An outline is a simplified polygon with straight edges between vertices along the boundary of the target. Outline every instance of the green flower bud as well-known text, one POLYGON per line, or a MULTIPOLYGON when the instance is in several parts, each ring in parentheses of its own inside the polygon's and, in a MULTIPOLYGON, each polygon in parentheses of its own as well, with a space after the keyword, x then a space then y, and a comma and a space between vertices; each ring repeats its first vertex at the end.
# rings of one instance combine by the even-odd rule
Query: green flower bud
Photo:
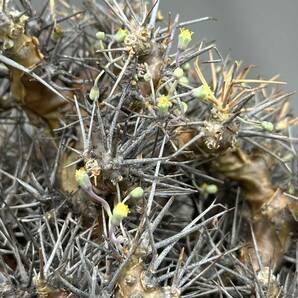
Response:
POLYGON ((213 184, 211 184, 207 186, 206 190, 208 194, 216 194, 218 192, 218 188, 217 185, 213 184))
POLYGON ((192 40, 192 36, 193 32, 185 28, 181 28, 180 31, 180 33, 178 37, 178 49, 182 51, 186 49, 191 41, 192 40))
POLYGON ((84 189, 91 189, 92 187, 92 183, 91 185, 90 179, 84 167, 82 167, 78 170, 76 170, 75 174, 75 178, 80 187, 84 189))
POLYGON ((91 89, 89 94, 89 98, 93 101, 99 100, 98 99, 100 94, 99 89, 98 87, 94 85, 91 89))
POLYGON ((192 94, 195 98, 199 98, 205 100, 209 100, 213 97, 213 93, 210 88, 207 84, 204 84, 199 87, 195 88, 192 90, 192 94))
POLYGON ((184 72, 182 68, 179 67, 175 69, 173 73, 176 78, 179 79, 183 77, 184 76, 184 72))
POLYGON ((133 189, 130 193, 131 197, 135 199, 139 199, 143 197, 144 193, 144 189, 141 187, 137 187, 133 189))
POLYGON ((261 127, 265 130, 271 132, 274 130, 274 126, 273 123, 266 121, 262 121, 261 123, 261 127))
POLYGON ((217 185, 213 184, 208 184, 204 183, 201 187, 203 191, 207 193, 208 194, 216 194, 218 192, 218 188, 217 185))
POLYGON ((128 31, 125 29, 120 28, 116 33, 114 36, 115 40, 119 43, 123 42, 127 35, 128 35, 128 31))
POLYGON ((96 38, 99 40, 104 41, 106 37, 106 36, 105 32, 99 31, 96 33, 96 38))

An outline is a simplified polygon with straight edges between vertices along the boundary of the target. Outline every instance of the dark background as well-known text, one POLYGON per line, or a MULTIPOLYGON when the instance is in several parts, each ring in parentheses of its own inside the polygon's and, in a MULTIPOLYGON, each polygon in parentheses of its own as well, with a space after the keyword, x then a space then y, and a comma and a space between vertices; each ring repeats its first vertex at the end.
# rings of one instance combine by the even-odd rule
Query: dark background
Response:
MULTIPOLYGON (((298 90, 298 39, 297 35, 298 21, 298 0, 186 0, 182 1, 176 0, 161 0, 161 7, 165 17, 168 10, 169 11, 180 14, 180 21, 207 16, 211 16, 218 19, 214 22, 205 22, 189 26, 191 30, 195 32, 194 37, 198 40, 205 37, 209 40, 215 40, 219 49, 223 55, 230 53, 233 58, 237 60, 243 60, 245 64, 256 64, 258 73, 269 78, 276 74, 280 74, 280 80, 289 82, 285 87, 286 91, 298 90)), ((292 97, 292 105, 297 115, 298 112, 298 94, 292 97)))

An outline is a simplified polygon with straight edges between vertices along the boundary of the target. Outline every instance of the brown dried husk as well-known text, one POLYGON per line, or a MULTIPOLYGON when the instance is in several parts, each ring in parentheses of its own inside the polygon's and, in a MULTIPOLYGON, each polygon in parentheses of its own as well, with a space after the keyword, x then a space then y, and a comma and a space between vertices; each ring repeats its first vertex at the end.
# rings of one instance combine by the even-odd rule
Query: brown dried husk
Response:
MULTIPOLYGON (((249 155, 240 149, 228 148, 219 146, 218 152, 208 152, 203 138, 187 149, 193 150, 194 154, 201 155, 212 159, 209 163, 209 170, 214 174, 233 181, 238 182, 246 201, 250 207, 250 215, 248 219, 251 223, 256 241, 257 249, 254 245, 251 235, 248 236, 246 246, 241 251, 241 260, 256 271, 260 270, 257 254, 258 253, 260 257, 262 266, 269 266, 272 268, 276 268, 280 262, 282 257, 286 252, 289 246, 292 234, 295 230, 296 224, 293 215, 298 213, 298 203, 284 195, 281 189, 274 187, 271 180, 270 170, 272 166, 272 162, 271 157, 262 152, 255 152, 249 155)), ((191 128, 181 128, 177 130, 176 143, 181 147, 193 138, 199 132, 191 128)))
MULTIPOLYGON (((49 124, 51 128, 55 128, 59 126, 61 116, 59 109, 66 106, 68 102, 64 101, 51 91, 43 86, 40 82, 35 81, 29 76, 23 73, 22 71, 11 68, 10 72, 11 80, 11 93, 22 106, 26 109, 41 117, 49 124)), ((5 31, 0 34, 0 39, 4 40, 8 40, 12 43, 12 47, 8 48, 5 52, 6 55, 16 62, 27 68, 32 69, 36 67, 43 62, 44 57, 40 50, 38 39, 32 36, 29 36, 25 34, 26 17, 22 17, 16 20, 11 19, 10 24, 5 31)), ((31 113, 31 118, 37 123, 37 118, 33 118, 31 113)))
POLYGON ((135 257, 133 257, 129 264, 124 268, 118 281, 117 288, 115 296, 117 298, 141 297, 146 298, 167 298, 165 297, 174 298, 180 298, 180 293, 176 290, 169 287, 146 286, 145 277, 145 272, 144 265, 142 260, 135 257))
POLYGON ((257 248, 254 247, 252 238, 249 238, 247 245, 241 251, 241 259, 247 264, 251 264, 256 271, 260 270, 255 249, 257 249, 259 255, 263 266, 277 267, 282 257, 288 249, 290 243, 291 235, 295 227, 295 222, 290 211, 297 210, 297 202, 288 198, 287 196, 283 194, 282 190, 274 187, 271 181, 270 173, 271 163, 268 156, 263 153, 257 152, 248 155, 239 149, 229 151, 222 155, 217 157, 212 163, 213 170, 227 178, 238 182, 249 205, 251 210, 250 219, 255 237, 257 248))

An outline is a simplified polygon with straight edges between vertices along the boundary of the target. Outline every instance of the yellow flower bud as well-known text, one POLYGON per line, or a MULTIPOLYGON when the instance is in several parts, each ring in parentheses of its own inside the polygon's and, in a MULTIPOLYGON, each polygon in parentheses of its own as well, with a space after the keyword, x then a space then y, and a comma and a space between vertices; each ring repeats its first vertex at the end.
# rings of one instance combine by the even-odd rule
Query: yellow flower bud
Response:
POLYGON ((187 48, 192 39, 192 36, 193 32, 186 28, 181 28, 180 31, 180 33, 178 37, 178 49, 183 51, 184 50, 187 48))
POLYGON ((203 99, 204 100, 208 100, 212 99, 214 95, 213 94, 212 90, 210 88, 207 84, 204 84, 199 87, 192 90, 192 95, 197 98, 203 99))

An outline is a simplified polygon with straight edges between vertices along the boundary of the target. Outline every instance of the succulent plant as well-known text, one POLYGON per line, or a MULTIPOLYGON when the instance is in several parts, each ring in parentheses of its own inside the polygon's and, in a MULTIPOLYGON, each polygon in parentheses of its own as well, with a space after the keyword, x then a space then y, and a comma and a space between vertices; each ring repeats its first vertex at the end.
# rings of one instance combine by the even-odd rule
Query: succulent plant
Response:
POLYGON ((61 1, 47 0, 40 11, 31 1, 20 1, 21 5, 0 0, 0 104, 0 203, 0 297, 126 297, 130 298, 203 297, 294 297, 298 296, 297 267, 297 221, 298 217, 297 184, 297 138, 293 137, 293 128, 298 119, 290 114, 289 97, 294 93, 282 91, 284 83, 277 78, 250 78, 251 65, 242 67, 242 62, 223 57, 214 43, 203 40, 196 44, 190 26, 213 18, 203 18, 181 23, 177 17, 164 20, 159 9, 160 1, 120 0, 85 0, 76 5, 61 1))

